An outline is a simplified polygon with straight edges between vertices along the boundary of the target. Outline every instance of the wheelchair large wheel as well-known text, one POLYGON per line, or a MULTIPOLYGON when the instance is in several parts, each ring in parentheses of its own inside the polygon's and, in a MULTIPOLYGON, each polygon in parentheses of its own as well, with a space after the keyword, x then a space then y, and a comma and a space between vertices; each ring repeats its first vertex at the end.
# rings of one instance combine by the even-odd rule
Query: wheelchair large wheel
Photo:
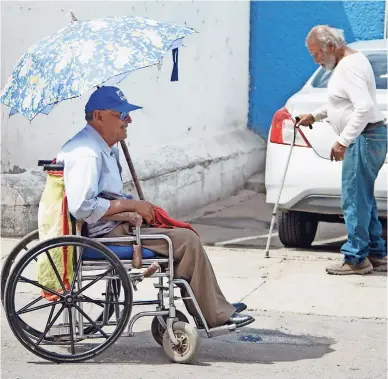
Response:
POLYGON ((13 332, 22 345, 39 357, 56 362, 77 362, 92 358, 106 349, 118 339, 125 328, 130 317, 133 303, 132 287, 126 270, 114 253, 100 243, 83 237, 71 236, 64 236, 44 241, 28 250, 16 264, 7 282, 4 297, 5 310, 8 322, 13 332), (66 246, 76 248, 80 255, 75 264, 75 274, 68 290, 64 284, 52 257, 53 249, 61 248, 66 246), (48 258, 53 272, 61 286, 62 291, 55 291, 40 284, 36 279, 37 262, 44 256, 48 258), (100 265, 83 275, 81 280, 78 274, 82 268, 82 252, 83 248, 92 248, 102 255, 103 259, 99 261, 100 265), (95 298, 95 291, 100 292, 98 287, 104 284, 104 280, 120 282, 122 286, 122 293, 115 298, 109 297, 102 299, 95 298), (96 321, 95 314, 101 313, 101 305, 114 306, 116 318, 114 322, 104 316, 104 321, 96 321), (26 324, 37 330, 41 330, 39 339, 29 333, 25 328, 26 324), (41 290, 56 296, 56 300, 48 300, 42 296, 41 290), (84 335, 85 328, 90 328, 97 331, 93 334, 84 335), (52 337, 54 341, 58 341, 57 345, 44 343, 47 339, 52 337), (65 321, 55 325, 62 315, 65 321))
POLYGON ((7 257, 3 264, 1 272, 1 300, 3 304, 4 294, 5 289, 8 278, 13 265, 18 256, 27 251, 33 246, 31 245, 36 245, 39 240, 39 231, 35 230, 27 235, 22 239, 20 240, 7 257))
MULTIPOLYGON (((21 239, 8 255, 2 267, 1 274, 1 300, 4 307, 4 295, 6 284, 14 262, 22 256, 26 252, 39 242, 39 230, 35 230, 21 239)), ((20 319, 21 326, 33 337, 39 340, 43 333, 44 332, 35 329, 20 319)), ((120 296, 121 286, 119 281, 112 281, 112 289, 120 296)), ((94 334, 97 330, 94 326, 89 326, 84 329, 84 334, 94 334)), ((107 313, 109 318, 113 315, 114 309, 114 305, 108 305, 107 313)), ((44 340, 45 343, 54 343, 58 345, 59 341, 55 341, 53 337, 46 337, 44 340)), ((103 319, 104 315, 102 311, 95 321, 100 323, 103 319)))

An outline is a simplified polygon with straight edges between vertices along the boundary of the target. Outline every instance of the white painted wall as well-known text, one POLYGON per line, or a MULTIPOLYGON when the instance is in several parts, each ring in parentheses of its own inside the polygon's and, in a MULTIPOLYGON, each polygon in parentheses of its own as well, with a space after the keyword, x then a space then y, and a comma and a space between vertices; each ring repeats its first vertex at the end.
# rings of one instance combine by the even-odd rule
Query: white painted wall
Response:
MULTIPOLYGON (((179 56, 179 82, 170 82, 172 63, 171 54, 165 58, 161 71, 155 66, 134 73, 119 85, 130 101, 145 108, 132 114, 133 121, 128 139, 129 147, 138 175, 142 180, 147 197, 165 206, 175 214, 182 202, 187 209, 222 197, 242 186, 245 179, 263 167, 263 140, 247 130, 249 71, 249 2, 221 2, 185 1, 147 2, 2 2, 1 88, 3 88, 18 59, 28 47, 43 37, 53 33, 70 22, 70 9, 80 19, 117 15, 139 15, 188 25, 200 32, 187 38, 179 56), (188 187, 185 198, 180 199, 175 192, 188 187)), ((40 115, 30 123, 21 114, 8 118, 8 108, 1 104, 1 168, 3 173, 13 173, 23 170, 36 169, 37 159, 50 159, 55 156, 63 143, 84 126, 84 106, 91 92, 79 98, 62 102, 48 116, 40 115)), ((128 180, 130 174, 127 169, 123 179, 128 180)))

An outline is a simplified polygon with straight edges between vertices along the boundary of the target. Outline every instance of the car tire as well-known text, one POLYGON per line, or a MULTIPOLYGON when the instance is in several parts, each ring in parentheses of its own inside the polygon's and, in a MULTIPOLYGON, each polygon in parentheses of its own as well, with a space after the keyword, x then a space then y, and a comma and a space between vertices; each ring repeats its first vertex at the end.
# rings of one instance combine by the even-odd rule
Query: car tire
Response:
POLYGON ((278 218, 278 232, 280 241, 285 247, 302 248, 307 248, 311 246, 316 234, 318 223, 318 219, 312 214, 303 212, 287 211, 280 214, 278 218))

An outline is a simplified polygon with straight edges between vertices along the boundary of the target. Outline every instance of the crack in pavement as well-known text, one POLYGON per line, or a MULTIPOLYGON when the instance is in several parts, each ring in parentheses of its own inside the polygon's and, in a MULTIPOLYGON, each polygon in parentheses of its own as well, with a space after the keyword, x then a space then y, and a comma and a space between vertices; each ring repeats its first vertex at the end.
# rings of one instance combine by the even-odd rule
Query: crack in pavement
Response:
POLYGON ((241 299, 239 302, 241 302, 246 299, 246 298, 252 294, 266 283, 266 280, 265 280, 261 283, 255 288, 242 298, 241 299))

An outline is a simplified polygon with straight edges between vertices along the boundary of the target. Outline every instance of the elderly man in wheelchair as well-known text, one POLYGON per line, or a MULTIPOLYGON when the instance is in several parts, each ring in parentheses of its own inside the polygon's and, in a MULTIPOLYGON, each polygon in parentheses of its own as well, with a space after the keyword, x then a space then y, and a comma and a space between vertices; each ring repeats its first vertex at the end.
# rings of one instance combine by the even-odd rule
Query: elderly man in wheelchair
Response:
MULTIPOLYGON (((64 243, 51 240, 45 241, 27 252, 25 260, 42 262, 40 255, 46 254, 47 264, 51 264, 63 291, 54 291, 25 277, 23 273, 23 263, 18 263, 6 288, 5 306, 11 327, 21 342, 37 355, 53 361, 78 361, 94 356, 103 349, 102 345, 87 353, 76 353, 75 342, 94 333, 106 338, 104 349, 118 338, 110 336, 102 330, 102 325, 109 325, 109 318, 116 309, 118 335, 128 323, 133 303, 132 290, 145 276, 159 277, 159 284, 153 285, 160 290, 157 301, 139 301, 140 305, 157 304, 157 310, 153 312, 142 312, 129 321, 128 334, 132 336, 132 327, 137 318, 155 315, 151 330, 156 341, 163 346, 168 356, 175 362, 186 362, 191 361, 198 347, 196 330, 189 325, 185 315, 175 309, 173 288, 179 287, 188 313, 192 316, 198 329, 204 329, 209 337, 225 334, 254 322, 253 316, 239 313, 247 308, 243 303, 229 303, 220 289, 210 262, 195 231, 186 223, 177 223, 178 227, 160 227, 157 216, 160 208, 146 201, 138 200, 124 194, 117 148, 113 146, 126 138, 128 125, 132 122, 130 112, 141 108, 129 103, 122 92, 117 87, 100 87, 91 96, 85 108, 86 126, 63 146, 53 167, 62 167, 61 174, 64 185, 67 210, 72 220, 72 236, 68 236, 67 250, 71 244, 76 252, 82 247, 83 257, 73 261, 75 275, 71 281, 60 280, 60 276, 48 249, 64 249, 64 243), (41 347, 40 342, 53 343, 59 339, 47 332, 55 320, 52 312, 42 333, 28 326, 21 316, 29 310, 34 302, 16 312, 15 302, 17 281, 36 285, 59 302, 65 311, 67 331, 71 336, 59 342, 70 342, 72 355, 47 353, 41 347), (103 267, 96 254, 111 263, 111 269, 103 274, 108 281, 106 295, 111 301, 99 301, 98 305, 104 308, 104 314, 95 321, 79 304, 91 299, 83 295, 90 284, 76 290, 76 281, 85 270, 92 270, 103 267), (20 335, 19 327, 25 332, 35 336, 39 346, 28 343, 26 338, 20 335), (169 293, 169 309, 163 308, 163 290, 169 293), (147 272, 131 274, 131 270, 145 268, 147 272), (82 224, 82 237, 74 236, 82 224), (162 282, 165 276, 169 282, 168 287, 162 282), (119 316, 118 305, 124 307, 119 316), (105 310, 108 303, 114 308, 105 310), (80 316, 77 320, 74 315, 77 311, 80 316)), ((62 261, 64 266, 63 275, 70 264, 67 259, 62 261)), ((93 283, 102 278, 102 274, 91 278, 93 283)))

